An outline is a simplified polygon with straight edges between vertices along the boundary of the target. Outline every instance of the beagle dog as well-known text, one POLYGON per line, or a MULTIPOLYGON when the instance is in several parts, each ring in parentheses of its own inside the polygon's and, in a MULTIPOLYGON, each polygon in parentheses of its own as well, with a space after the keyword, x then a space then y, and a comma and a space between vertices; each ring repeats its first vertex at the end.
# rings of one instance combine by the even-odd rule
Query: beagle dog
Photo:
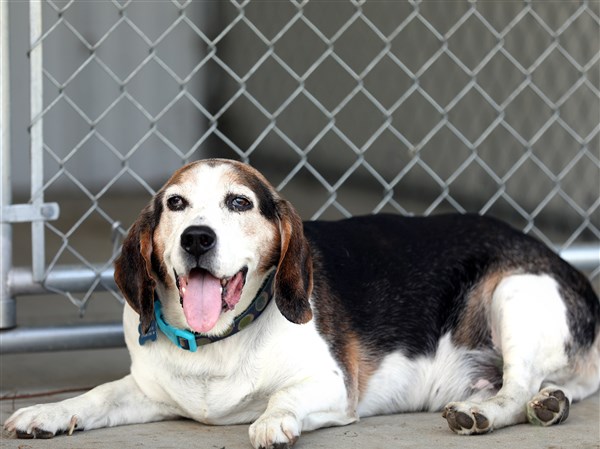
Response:
POLYGON ((186 417, 213 426, 250 422, 249 435, 253 448, 288 448, 305 432, 327 426, 347 425, 369 415, 419 411, 441 411, 451 430, 459 434, 479 434, 525 422, 547 426, 566 420, 570 404, 595 392, 600 385, 600 304, 587 278, 538 241, 494 219, 473 215, 443 215, 423 218, 380 215, 357 217, 334 222, 316 221, 303 223, 290 203, 283 199, 258 171, 238 161, 211 159, 194 162, 178 170, 145 208, 130 229, 116 264, 115 279, 126 300, 123 317, 125 340, 131 355, 131 373, 120 380, 102 385, 82 395, 57 403, 19 409, 5 422, 5 431, 22 438, 48 438, 62 432, 186 417))

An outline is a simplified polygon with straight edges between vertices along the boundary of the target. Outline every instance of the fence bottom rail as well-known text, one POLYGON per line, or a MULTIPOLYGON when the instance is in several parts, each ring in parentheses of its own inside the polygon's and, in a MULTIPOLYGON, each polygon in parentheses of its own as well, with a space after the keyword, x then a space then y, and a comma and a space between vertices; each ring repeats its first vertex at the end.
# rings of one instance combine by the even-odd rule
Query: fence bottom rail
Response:
POLYGON ((0 354, 5 354, 86 349, 98 349, 124 347, 123 327, 121 323, 103 323, 101 324, 69 325, 46 327, 18 327, 10 330, 0 331, 0 354))

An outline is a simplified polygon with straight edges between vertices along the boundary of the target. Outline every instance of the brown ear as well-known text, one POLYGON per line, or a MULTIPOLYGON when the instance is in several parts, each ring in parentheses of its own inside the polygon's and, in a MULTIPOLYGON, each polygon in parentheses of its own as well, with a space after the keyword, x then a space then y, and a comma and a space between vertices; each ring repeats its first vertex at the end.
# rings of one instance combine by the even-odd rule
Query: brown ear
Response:
POLYGON ((152 275, 152 236, 155 223, 152 205, 147 205, 136 221, 130 228, 128 234, 123 242, 121 253, 115 262, 115 270, 114 277, 117 285, 123 294, 128 303, 140 316, 141 329, 143 334, 147 333, 153 319, 154 311, 154 299, 155 281, 152 275))
POLYGON ((302 221, 288 201, 280 200, 277 206, 281 243, 280 256, 275 277, 275 285, 276 303, 283 316, 291 322, 299 324, 308 322, 312 317, 312 313, 309 302, 309 298, 312 292, 313 283, 312 260, 308 243, 304 235, 302 221))

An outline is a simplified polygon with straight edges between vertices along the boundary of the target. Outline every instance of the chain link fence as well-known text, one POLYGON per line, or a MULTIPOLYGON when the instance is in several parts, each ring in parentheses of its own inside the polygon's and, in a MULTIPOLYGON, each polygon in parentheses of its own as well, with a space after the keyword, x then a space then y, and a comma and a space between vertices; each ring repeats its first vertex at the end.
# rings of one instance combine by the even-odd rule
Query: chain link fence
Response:
MULTIPOLYGON (((56 202, 62 208, 59 220, 37 219, 32 226, 32 269, 19 269, 13 277, 14 294, 47 290, 67 296, 81 311, 99 288, 120 299, 110 275, 119 240, 141 207, 179 165, 201 157, 230 157, 247 161, 262 170, 307 219, 333 219, 358 214, 394 211, 404 214, 431 214, 449 211, 469 211, 499 216, 567 254, 582 254, 583 265, 596 283, 600 277, 600 132, 600 7, 598 1, 400 1, 396 2, 342 1, 108 1, 93 2, 48 0, 29 3, 30 171, 14 183, 17 198, 27 187, 26 203, 39 207, 56 202)), ((13 149, 19 170, 29 163, 13 149)), ((12 29, 26 26, 11 20, 12 29)))

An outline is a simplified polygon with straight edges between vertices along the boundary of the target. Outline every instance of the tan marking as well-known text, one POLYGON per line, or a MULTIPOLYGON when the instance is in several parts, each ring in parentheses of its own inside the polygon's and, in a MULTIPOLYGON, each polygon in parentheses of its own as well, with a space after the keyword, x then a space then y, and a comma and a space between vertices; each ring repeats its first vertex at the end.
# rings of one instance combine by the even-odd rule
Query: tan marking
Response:
POLYGON ((250 179, 255 178, 265 185, 271 192, 275 198, 279 198, 278 192, 275 189, 262 173, 250 166, 237 161, 221 160, 217 159, 216 162, 223 163, 228 163, 235 169, 232 175, 232 181, 242 184, 250 188, 251 184, 250 179))
POLYGON ((245 168, 244 164, 234 161, 223 159, 204 159, 187 164, 175 171, 171 177, 167 181, 161 190, 163 191, 170 186, 175 185, 180 185, 186 183, 194 183, 193 169, 201 165, 207 165, 213 167, 220 165, 232 165, 230 166, 245 168))
POLYGON ((334 358, 343 372, 348 401, 348 411, 349 416, 355 415, 358 404, 368 385, 369 380, 381 362, 380 358, 362 345, 343 309, 338 298, 330 291, 327 278, 321 276, 319 268, 321 264, 320 254, 316 250, 313 254, 315 273, 313 280, 314 286, 315 321, 319 333, 327 342, 334 358))
POLYGON ((249 179, 253 177, 257 178, 269 188, 275 197, 278 196, 276 191, 265 177, 259 171, 248 165, 238 161, 225 159, 214 158, 201 160, 190 163, 182 167, 176 171, 174 173, 165 184, 165 187, 176 184, 189 182, 193 182, 192 174, 190 172, 192 169, 200 165, 207 165, 211 167, 215 167, 219 165, 229 165, 234 169, 230 175, 231 182, 237 182, 250 187, 249 179))
POLYGON ((172 185, 179 185, 188 182, 193 182, 192 174, 191 173, 192 169, 201 164, 204 161, 197 161, 186 165, 182 167, 175 171, 165 184, 161 190, 166 190, 166 188, 172 185))
POLYGON ((484 276, 480 282, 474 286, 467 295, 466 308, 453 334, 452 339, 455 344, 473 349, 482 343, 478 337, 481 335, 481 331, 489 328, 488 319, 492 296, 498 284, 503 278, 512 273, 505 271, 495 271, 484 276))
POLYGON ((269 246, 265 248, 261 255, 257 270, 261 275, 265 273, 274 266, 278 265, 278 263, 280 256, 280 244, 281 238, 279 230, 279 227, 272 223, 273 229, 273 233, 274 237, 269 246))
POLYGON ((347 341, 344 350, 345 354, 340 357, 345 363, 348 377, 347 384, 349 405, 354 411, 363 396, 368 386, 368 382, 380 364, 380 360, 370 354, 361 344, 358 338, 352 331, 346 334, 347 341))
POLYGON ((160 268, 164 275, 162 280, 164 284, 165 288, 170 289, 175 287, 174 283, 171 277, 171 273, 169 273, 166 264, 164 260, 165 242, 160 238, 161 233, 160 228, 162 223, 159 221, 154 231, 153 236, 153 252, 156 258, 158 259, 160 268))

